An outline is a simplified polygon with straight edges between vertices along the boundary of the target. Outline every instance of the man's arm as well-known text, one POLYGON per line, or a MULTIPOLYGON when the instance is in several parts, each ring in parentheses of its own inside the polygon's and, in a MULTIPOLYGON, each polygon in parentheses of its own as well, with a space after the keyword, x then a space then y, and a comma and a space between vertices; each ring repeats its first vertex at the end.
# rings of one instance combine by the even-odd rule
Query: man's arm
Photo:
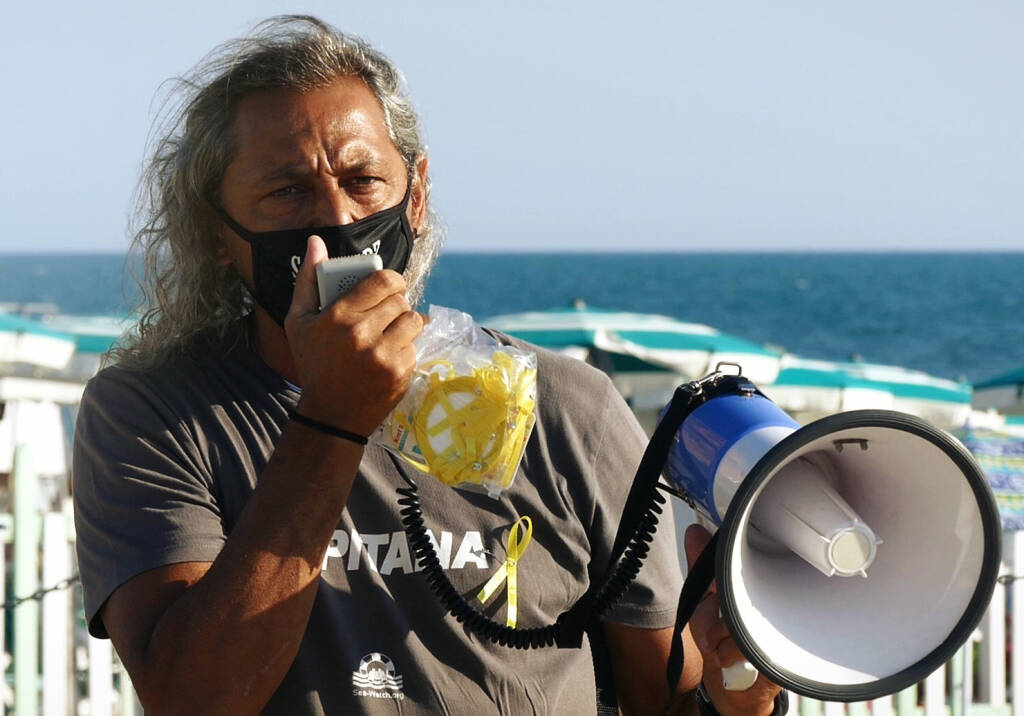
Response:
MULTIPOLYGON (((684 667, 669 713, 690 716, 698 714, 695 691, 701 680, 712 703, 722 716, 768 716, 774 711, 774 699, 780 691, 779 687, 760 675, 752 686, 744 691, 727 691, 723 684, 722 669, 745 659, 732 638, 720 615, 718 598, 713 584, 683 631, 684 667)), ((636 714, 664 714, 668 693, 666 671, 673 629, 644 629, 605 622, 604 627, 609 646, 621 711, 628 716, 636 714)), ((687 561, 691 568, 710 539, 710 535, 700 527, 692 526, 685 533, 685 548, 687 561)))
MULTIPOLYGON (((239 520, 214 561, 167 565, 136 576, 114 590, 100 615, 149 713, 258 714, 278 687, 299 648, 316 593, 322 558, 347 500, 362 454, 361 446, 292 422, 286 427, 239 520)), ((316 315, 315 264, 327 255, 322 242, 312 240, 296 284, 295 299, 286 324, 303 395, 298 410, 311 418, 365 435, 371 433, 403 394, 416 357, 411 343, 423 326, 419 317, 408 310, 401 278, 392 272, 379 272, 359 285, 349 296, 316 315), (338 365, 347 358, 352 379, 338 380, 338 365)))
POLYGON ((258 713, 276 689, 296 655, 314 599, 323 555, 346 499, 361 453, 359 446, 320 435, 301 426, 289 425, 238 523, 213 564, 192 562, 157 568, 133 578, 114 591, 100 614, 149 714, 258 713))
MULTIPOLYGON (((604 627, 616 681, 616 689, 621 713, 627 716, 646 714, 664 715, 668 691, 666 672, 673 628, 646 629, 605 622, 604 627)), ((701 659, 687 627, 683 633, 685 659, 683 673, 669 713, 696 716, 695 691, 701 679, 701 659)))
MULTIPOLYGON (((671 643, 672 629, 644 629, 605 622, 604 628, 616 680, 616 688, 621 713, 627 716, 664 714, 668 693, 666 670, 671 643)), ((687 626, 683 631, 684 654, 684 671, 667 713, 682 716, 697 716, 696 689, 703 678, 710 699, 722 716, 767 716, 774 711, 774 698, 781 689, 761 676, 749 690, 736 692, 726 691, 722 685, 722 667, 741 661, 743 657, 729 637, 710 642, 706 659, 687 626)), ((728 633, 719 616, 705 609, 690 621, 705 639, 710 635, 728 633)), ((717 609, 717 598, 713 606, 717 609)))

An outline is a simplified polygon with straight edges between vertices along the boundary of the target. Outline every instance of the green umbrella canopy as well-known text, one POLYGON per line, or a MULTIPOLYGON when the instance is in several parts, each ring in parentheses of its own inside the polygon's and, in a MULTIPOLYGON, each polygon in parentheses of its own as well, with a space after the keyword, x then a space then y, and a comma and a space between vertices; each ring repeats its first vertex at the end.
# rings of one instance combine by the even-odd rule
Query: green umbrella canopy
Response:
POLYGON ((1020 384, 1024 384, 1024 365, 1018 368, 1009 372, 974 384, 974 389, 983 389, 1004 386, 1010 386, 1020 384))
POLYGON ((1024 365, 1020 368, 974 384, 974 406, 980 409, 994 409, 1002 413, 1017 414, 1024 414, 1024 365))
POLYGON ((52 329, 36 321, 11 314, 0 314, 0 363, 11 364, 25 364, 58 369, 65 367, 75 350, 74 337, 68 333, 52 329))
POLYGON ((771 381, 777 375, 781 352, 719 331, 706 325, 679 321, 669 316, 598 309, 578 304, 571 307, 497 316, 484 320, 483 324, 548 349, 570 352, 574 349, 603 353, 609 356, 615 369, 621 371, 663 370, 691 379, 701 377, 712 371, 719 361, 737 362, 755 382, 771 381))
POLYGON ((71 336, 75 342, 77 353, 103 354, 116 344, 120 339, 136 322, 135 318, 128 316, 82 316, 58 314, 44 319, 47 327, 71 336))
POLYGON ((969 385, 901 367, 858 362, 837 362, 805 359, 787 354, 782 361, 782 367, 775 382, 761 386, 765 393, 788 411, 826 414, 862 408, 890 409, 914 414, 947 427, 962 425, 970 412, 971 390, 969 385))
POLYGON ((74 338, 67 332, 55 329, 35 320, 12 314, 0 313, 0 332, 7 333, 20 333, 44 336, 57 339, 70 340, 74 338))

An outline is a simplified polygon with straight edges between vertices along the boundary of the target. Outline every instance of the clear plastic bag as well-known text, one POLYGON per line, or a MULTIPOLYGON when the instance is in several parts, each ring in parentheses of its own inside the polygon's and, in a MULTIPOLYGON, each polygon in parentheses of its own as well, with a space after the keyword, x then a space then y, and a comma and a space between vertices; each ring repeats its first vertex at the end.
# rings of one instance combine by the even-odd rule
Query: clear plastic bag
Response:
POLYGON ((415 343, 418 361, 407 393, 371 438, 448 486, 484 491, 495 498, 512 483, 535 422, 536 386, 536 354, 503 345, 480 328, 469 315, 450 308, 430 306, 430 320, 415 343))

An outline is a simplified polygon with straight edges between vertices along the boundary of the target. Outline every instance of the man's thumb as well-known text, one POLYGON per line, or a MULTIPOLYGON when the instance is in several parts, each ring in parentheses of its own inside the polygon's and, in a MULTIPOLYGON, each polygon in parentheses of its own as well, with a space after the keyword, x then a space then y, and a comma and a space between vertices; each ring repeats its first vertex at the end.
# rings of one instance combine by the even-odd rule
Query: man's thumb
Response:
POLYGON ((686 530, 684 534, 684 547, 688 569, 692 569, 695 563, 711 539, 711 534, 705 529, 699 525, 695 524, 691 524, 686 530))
POLYGON ((320 236, 313 235, 308 238, 305 255, 296 278, 291 311, 300 315, 316 313, 319 309, 319 295, 316 276, 316 265, 329 258, 326 247, 320 236))

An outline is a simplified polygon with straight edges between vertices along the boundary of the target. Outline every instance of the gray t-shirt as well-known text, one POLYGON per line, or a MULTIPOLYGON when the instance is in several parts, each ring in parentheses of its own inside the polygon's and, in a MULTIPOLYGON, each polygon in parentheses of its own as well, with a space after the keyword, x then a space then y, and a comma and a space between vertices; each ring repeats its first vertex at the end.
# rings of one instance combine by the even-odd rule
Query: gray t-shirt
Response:
MULTIPOLYGON (((120 584, 149 569, 183 561, 213 561, 235 525, 299 397, 297 392, 246 347, 200 360, 179 360, 151 374, 110 367, 90 381, 81 404, 74 449, 74 494, 80 570, 91 634, 106 636, 98 611, 120 584)), ((594 713, 595 687, 590 648, 518 650, 493 644, 471 633, 443 610, 414 561, 398 512, 396 489, 404 485, 391 454, 370 444, 325 557, 317 598, 297 657, 264 714, 410 713, 594 713)), ((589 568, 601 570, 607 562, 623 503, 647 439, 605 375, 575 360, 538 350, 538 419, 513 485, 499 499, 447 487, 431 477, 403 467, 419 485, 424 515, 442 565, 455 587, 470 601, 504 560, 510 526, 521 516, 532 517, 533 539, 519 562, 518 628, 549 625, 584 594, 590 582, 589 568)), ((681 580, 671 512, 663 515, 653 549, 634 584, 606 620, 650 629, 671 626, 681 580)), ((480 609, 502 624, 505 618, 504 590, 480 609)))

